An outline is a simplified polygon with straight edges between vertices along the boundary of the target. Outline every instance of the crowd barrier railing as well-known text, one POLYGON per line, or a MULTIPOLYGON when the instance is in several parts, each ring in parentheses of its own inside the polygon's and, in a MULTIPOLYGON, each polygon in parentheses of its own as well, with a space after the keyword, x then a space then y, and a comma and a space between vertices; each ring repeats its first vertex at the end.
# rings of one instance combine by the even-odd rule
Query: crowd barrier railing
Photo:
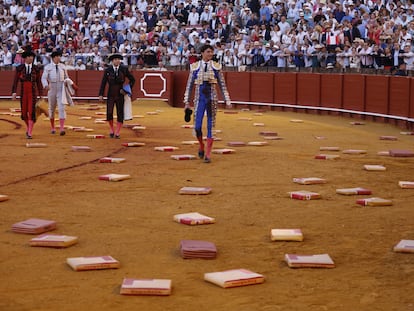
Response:
MULTIPOLYGON (((272 109, 288 109, 292 110, 322 113, 332 113, 370 118, 387 122, 393 120, 400 125, 410 128, 414 125, 414 85, 412 77, 361 74, 284 72, 224 71, 226 82, 232 102, 237 106, 258 107, 272 109)), ((136 80, 132 95, 133 99, 141 98, 163 100, 175 107, 184 107, 183 98, 189 71, 181 71, 133 70, 132 72, 136 80)), ((97 100, 103 72, 87 71, 70 71, 69 76, 79 87, 73 99, 82 100, 97 100)), ((13 76, 10 71, 0 71, 0 98, 11 98, 11 91, 13 80, 13 76)), ((224 100, 219 94, 219 101, 224 100)))

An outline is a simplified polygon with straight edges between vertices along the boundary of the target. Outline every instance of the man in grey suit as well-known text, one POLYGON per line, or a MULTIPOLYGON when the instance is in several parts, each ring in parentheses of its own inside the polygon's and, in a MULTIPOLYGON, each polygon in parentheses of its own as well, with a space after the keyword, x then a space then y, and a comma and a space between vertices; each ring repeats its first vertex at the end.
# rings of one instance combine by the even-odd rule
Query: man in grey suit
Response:
POLYGON ((64 86, 64 81, 68 76, 65 67, 65 65, 60 63, 62 52, 58 51, 51 52, 51 57, 52 61, 47 65, 45 67, 43 72, 41 81, 44 89, 48 91, 49 116, 51 127, 51 133, 55 135, 55 115, 56 107, 58 110, 59 119, 60 135, 63 136, 66 134, 64 129, 64 125, 66 117, 66 113, 64 104, 62 100, 62 94, 64 86))

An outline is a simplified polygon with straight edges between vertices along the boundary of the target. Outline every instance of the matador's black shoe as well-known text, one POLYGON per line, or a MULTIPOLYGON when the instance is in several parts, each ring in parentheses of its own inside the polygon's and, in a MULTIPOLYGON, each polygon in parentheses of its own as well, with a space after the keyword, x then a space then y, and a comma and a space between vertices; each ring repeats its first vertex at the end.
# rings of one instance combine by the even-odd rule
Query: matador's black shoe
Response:
POLYGON ((198 157, 201 159, 203 159, 205 154, 204 150, 199 150, 198 153, 198 157))
POLYGON ((190 122, 191 120, 191 116, 193 112, 190 108, 186 108, 185 110, 185 114, 184 118, 185 122, 190 122))

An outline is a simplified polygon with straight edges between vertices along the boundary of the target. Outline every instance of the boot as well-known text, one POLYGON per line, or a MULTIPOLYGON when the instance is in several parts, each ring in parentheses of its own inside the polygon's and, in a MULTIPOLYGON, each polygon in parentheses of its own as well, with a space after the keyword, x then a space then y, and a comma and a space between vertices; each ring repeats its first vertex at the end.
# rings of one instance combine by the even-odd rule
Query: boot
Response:
POLYGON ((207 145, 204 161, 204 163, 210 163, 211 161, 211 153, 213 142, 213 138, 207 138, 207 145))

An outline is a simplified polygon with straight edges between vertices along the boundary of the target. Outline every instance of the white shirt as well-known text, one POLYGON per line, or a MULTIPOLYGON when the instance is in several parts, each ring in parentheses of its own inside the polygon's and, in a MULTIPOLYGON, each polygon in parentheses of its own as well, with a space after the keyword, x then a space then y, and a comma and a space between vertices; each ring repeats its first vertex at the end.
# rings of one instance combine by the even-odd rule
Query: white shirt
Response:
POLYGON ((65 66, 62 64, 57 64, 57 65, 53 62, 52 62, 45 66, 41 79, 42 83, 42 84, 44 88, 48 86, 49 84, 50 83, 63 82, 65 78, 65 66), (58 69, 56 69, 56 66, 58 66, 58 69))

